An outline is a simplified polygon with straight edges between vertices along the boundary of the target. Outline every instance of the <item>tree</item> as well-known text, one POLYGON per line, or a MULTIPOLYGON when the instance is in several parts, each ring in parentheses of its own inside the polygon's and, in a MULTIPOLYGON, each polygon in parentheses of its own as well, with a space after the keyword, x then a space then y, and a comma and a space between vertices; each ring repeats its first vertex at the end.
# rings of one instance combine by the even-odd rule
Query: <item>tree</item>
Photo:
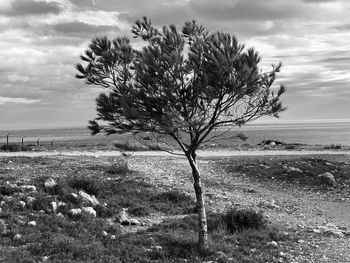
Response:
POLYGON ((221 32, 209 32, 202 26, 193 21, 185 23, 181 32, 173 25, 165 26, 161 29, 155 28, 145 16, 136 22, 132 29, 134 37, 141 40, 145 46, 135 50, 127 37, 118 37, 112 41, 105 37, 95 37, 81 58, 85 63, 76 65, 78 79, 84 79, 86 83, 106 88, 109 92, 100 94, 96 100, 98 117, 90 122, 89 127, 93 133, 104 132, 108 134, 132 132, 148 132, 170 136, 178 145, 186 157, 192 170, 199 225, 198 244, 199 250, 205 250, 208 245, 206 210, 200 173, 197 164, 196 152, 199 146, 209 138, 209 134, 220 127, 239 127, 262 116, 271 116, 278 117, 279 113, 285 109, 280 102, 280 97, 286 89, 282 85, 276 94, 272 89, 276 74, 281 69, 281 64, 273 65, 271 71, 265 73, 258 67, 262 57, 253 49, 247 49, 237 41, 235 36, 221 32))

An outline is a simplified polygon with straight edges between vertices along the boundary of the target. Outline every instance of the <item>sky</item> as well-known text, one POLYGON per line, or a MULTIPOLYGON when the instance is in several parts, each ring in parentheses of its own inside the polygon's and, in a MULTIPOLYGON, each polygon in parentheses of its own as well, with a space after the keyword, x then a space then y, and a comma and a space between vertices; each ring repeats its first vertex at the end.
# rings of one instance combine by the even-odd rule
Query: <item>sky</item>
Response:
POLYGON ((268 69, 274 64, 282 61, 283 67, 275 82, 277 86, 283 83, 288 89, 282 100, 288 109, 281 114, 280 122, 319 120, 341 120, 350 119, 350 1, 346 0, 218 0, 214 1, 210 0, 0 0, 0 129, 76 126, 86 126, 89 119, 95 118, 95 98, 102 90, 98 88, 86 85, 80 80, 75 79, 75 65, 93 37, 106 35, 112 39, 118 36, 131 36, 130 31, 132 24, 143 16, 148 16, 156 26, 175 24, 181 28, 184 22, 194 19, 211 31, 217 30, 232 33, 247 47, 254 47, 263 58, 262 63, 263 68, 268 69))

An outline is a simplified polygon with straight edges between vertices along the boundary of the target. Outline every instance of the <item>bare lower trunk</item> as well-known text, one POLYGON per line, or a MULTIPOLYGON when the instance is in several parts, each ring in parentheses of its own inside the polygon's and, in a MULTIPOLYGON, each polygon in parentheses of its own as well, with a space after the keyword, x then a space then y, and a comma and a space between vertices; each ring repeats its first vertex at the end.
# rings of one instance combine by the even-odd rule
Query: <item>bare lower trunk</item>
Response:
POLYGON ((207 221, 206 215, 205 204, 202 186, 201 184, 200 175, 197 165, 196 161, 195 154, 194 154, 190 156, 187 156, 188 159, 192 169, 192 173, 194 181, 194 188, 196 196, 197 205, 198 219, 199 224, 198 241, 198 247, 200 251, 204 252, 208 247, 207 221))

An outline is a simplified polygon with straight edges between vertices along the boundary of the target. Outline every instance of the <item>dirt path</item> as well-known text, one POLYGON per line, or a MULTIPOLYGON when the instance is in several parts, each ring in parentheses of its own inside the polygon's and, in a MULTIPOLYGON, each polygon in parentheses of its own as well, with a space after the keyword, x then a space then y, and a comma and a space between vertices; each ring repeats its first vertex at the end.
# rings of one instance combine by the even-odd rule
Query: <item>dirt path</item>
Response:
MULTIPOLYGON (((198 150, 198 157, 219 157, 242 156, 260 156, 269 155, 273 156, 280 155, 312 155, 318 154, 330 155, 328 154, 337 155, 350 155, 350 151, 340 151, 324 150, 320 151, 312 150, 248 150, 244 151, 232 150, 228 150, 198 150)), ((89 156, 98 157, 117 156, 121 156, 123 152, 117 151, 39 151, 37 152, 0 152, 0 157, 12 157, 25 156, 29 157, 52 156, 89 156)), ((181 157, 181 156, 168 153, 164 151, 136 151, 127 153, 133 156, 166 156, 181 157)), ((174 152, 180 154, 182 152, 174 152)))
MULTIPOLYGON (((265 182, 257 182, 251 178, 236 174, 229 174, 216 166, 216 159, 203 159, 199 163, 205 187, 207 206, 213 211, 222 211, 235 205, 243 207, 253 207, 263 209, 273 223, 278 225, 286 226, 289 232, 300 236, 300 240, 296 240, 296 247, 301 256, 294 258, 294 262, 345 263, 350 261, 350 241, 348 237, 340 238, 319 233, 313 233, 316 228, 332 224, 339 228, 350 230, 350 201, 330 200, 326 194, 310 192, 297 188, 265 182), (270 206, 271 202, 277 206, 270 206)), ((186 160, 172 157, 146 157, 135 156, 129 159, 132 169, 142 171, 148 181, 164 189, 171 189, 175 188, 190 194, 193 193, 190 170, 186 160)))

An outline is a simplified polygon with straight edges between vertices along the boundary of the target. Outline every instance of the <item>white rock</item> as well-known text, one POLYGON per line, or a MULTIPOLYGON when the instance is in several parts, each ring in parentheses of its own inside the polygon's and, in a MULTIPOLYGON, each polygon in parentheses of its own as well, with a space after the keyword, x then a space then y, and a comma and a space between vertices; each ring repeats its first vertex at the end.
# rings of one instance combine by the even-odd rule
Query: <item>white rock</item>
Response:
POLYGON ((19 187, 22 191, 29 192, 36 192, 36 187, 32 185, 20 185, 19 187))
POLYGON ((57 216, 58 217, 64 218, 64 215, 62 213, 58 213, 57 216))
POLYGON ((28 226, 36 226, 36 221, 30 221, 29 223, 28 221, 28 226))
POLYGON ((19 201, 19 205, 23 208, 27 205, 26 204, 24 201, 19 201))
POLYGON ((268 242, 267 244, 269 247, 276 248, 278 247, 278 245, 276 241, 270 241, 272 242, 268 242))
POLYGON ((57 183, 54 179, 50 178, 51 179, 47 179, 44 183, 44 187, 47 189, 49 189, 54 187, 58 184, 57 183))
POLYGON ((32 205, 36 199, 35 197, 29 196, 27 198, 27 204, 32 205))
POLYGON ((107 235, 108 237, 108 233, 106 231, 102 231, 102 236, 106 237, 107 235))
POLYGON ((129 225, 127 224, 131 224, 130 223, 127 213, 127 208, 122 208, 122 211, 117 215, 116 220, 117 221, 122 224, 129 225))
POLYGON ((112 240, 116 239, 116 236, 115 235, 111 235, 110 237, 112 240))
POLYGON ((54 213, 58 212, 57 211, 58 206, 57 202, 53 201, 51 203, 51 208, 54 213))
POLYGON ((342 231, 334 229, 326 229, 328 230, 324 231, 325 234, 334 236, 339 238, 343 238, 344 237, 344 233, 343 235, 342 231))
POLYGON ((77 208, 69 210, 69 212, 72 216, 76 216, 81 214, 82 212, 83 211, 79 208, 77 208))
POLYGON ((161 246, 151 246, 151 249, 154 250, 159 251, 163 250, 163 247, 161 246))
POLYGON ((13 240, 21 240, 22 239, 22 235, 20 234, 16 234, 13 238, 13 240))
POLYGON ((94 217, 96 217, 96 211, 91 207, 83 207, 82 210, 82 212, 86 212, 85 213, 94 217))
POLYGON ((317 176, 319 180, 322 184, 324 184, 332 186, 336 186, 337 184, 334 177, 331 173, 327 172, 326 172, 322 174, 320 174, 317 176))
POLYGON ((130 225, 141 225, 141 224, 137 219, 133 218, 129 218, 130 225))
POLYGON ((89 204, 93 206, 96 206, 100 204, 100 203, 94 195, 90 195, 86 193, 83 191, 79 191, 79 195, 82 199, 84 201, 89 204))

